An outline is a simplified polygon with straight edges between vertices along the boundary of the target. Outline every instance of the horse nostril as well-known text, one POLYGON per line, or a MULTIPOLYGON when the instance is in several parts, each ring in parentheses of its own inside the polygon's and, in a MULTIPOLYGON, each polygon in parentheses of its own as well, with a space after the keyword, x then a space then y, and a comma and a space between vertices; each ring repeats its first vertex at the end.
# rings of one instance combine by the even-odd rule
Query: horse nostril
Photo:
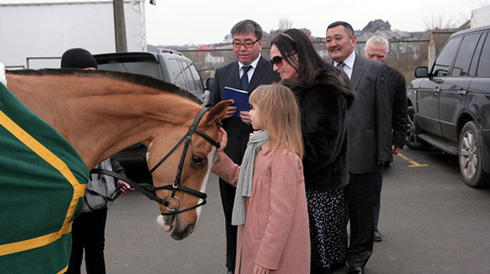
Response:
POLYGON ((178 210, 180 207, 180 202, 177 196, 166 196, 163 200, 167 202, 168 203, 165 207, 169 212, 173 212, 178 211, 178 210))

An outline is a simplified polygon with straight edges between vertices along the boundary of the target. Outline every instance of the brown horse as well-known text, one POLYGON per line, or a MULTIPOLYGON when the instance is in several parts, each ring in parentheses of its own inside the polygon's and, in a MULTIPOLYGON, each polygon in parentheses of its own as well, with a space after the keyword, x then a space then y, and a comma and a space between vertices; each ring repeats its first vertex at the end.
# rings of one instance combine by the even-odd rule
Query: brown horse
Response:
MULTIPOLYGON (((7 72, 8 88, 27 108, 49 124, 71 144, 79 154, 88 169, 125 148, 138 143, 148 145, 147 162, 149 169, 153 168, 179 141, 187 132, 202 108, 194 96, 171 85, 149 78, 129 74, 99 71, 61 70, 42 70, 40 71, 15 71, 7 72)), ((180 185, 199 192, 204 192, 215 150, 212 141, 218 139, 220 120, 225 114, 230 101, 220 103, 204 114, 197 127, 197 134, 189 134, 189 142, 181 170, 180 185)), ((172 230, 172 238, 183 239, 192 233, 200 215, 200 207, 194 208, 203 199, 183 191, 173 191, 169 188, 154 191, 159 198, 167 201, 167 205, 160 205, 160 224, 167 232, 172 230), (172 212, 192 208, 179 214, 163 216, 172 212)), ((156 188, 174 183, 184 145, 182 144, 171 153, 162 165, 158 166, 152 174, 153 183, 156 188)))

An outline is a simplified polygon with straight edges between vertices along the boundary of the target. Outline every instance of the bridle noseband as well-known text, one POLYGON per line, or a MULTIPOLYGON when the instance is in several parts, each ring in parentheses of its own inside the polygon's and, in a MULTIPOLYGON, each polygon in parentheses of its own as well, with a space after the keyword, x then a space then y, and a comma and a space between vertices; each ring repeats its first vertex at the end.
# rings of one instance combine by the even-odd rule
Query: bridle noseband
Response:
POLYGON ((199 129, 197 127, 204 114, 210 109, 207 108, 203 108, 198 113, 194 121, 190 126, 187 132, 167 154, 149 171, 152 173, 184 142, 184 146, 179 163, 176 175, 173 184, 158 187, 141 185, 127 178, 125 178, 119 174, 111 171, 99 169, 93 169, 90 173, 99 173, 111 176, 126 182, 132 187, 146 196, 150 199, 153 200, 166 207, 169 213, 160 213, 163 215, 176 215, 196 208, 205 204, 207 196, 205 193, 189 188, 180 184, 185 159, 192 135, 195 133, 202 137, 218 149, 221 144, 199 129), (202 202, 194 206, 181 210, 167 207, 170 205, 168 199, 174 199, 180 206, 180 203, 176 195, 177 190, 202 199, 202 202), (171 190, 172 194, 162 199, 155 195, 155 191, 159 190, 171 190))

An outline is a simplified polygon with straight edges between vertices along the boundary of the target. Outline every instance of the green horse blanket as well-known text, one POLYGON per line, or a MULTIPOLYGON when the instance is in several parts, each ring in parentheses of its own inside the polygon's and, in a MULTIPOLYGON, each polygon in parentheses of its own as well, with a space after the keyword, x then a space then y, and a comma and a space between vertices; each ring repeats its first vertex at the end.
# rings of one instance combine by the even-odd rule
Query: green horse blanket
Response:
POLYGON ((0 83, 0 273, 64 273, 67 268, 71 251, 71 231, 72 221, 82 208, 85 185, 89 178, 89 171, 79 155, 68 141, 20 102, 4 85, 0 83))

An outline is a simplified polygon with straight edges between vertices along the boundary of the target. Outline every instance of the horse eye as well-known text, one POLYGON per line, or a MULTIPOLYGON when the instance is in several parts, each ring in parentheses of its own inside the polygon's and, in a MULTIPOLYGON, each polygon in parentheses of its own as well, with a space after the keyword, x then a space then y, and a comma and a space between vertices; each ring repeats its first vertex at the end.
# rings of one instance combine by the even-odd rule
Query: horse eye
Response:
POLYGON ((192 158, 192 162, 196 167, 201 168, 206 164, 206 159, 198 156, 193 155, 192 158))

